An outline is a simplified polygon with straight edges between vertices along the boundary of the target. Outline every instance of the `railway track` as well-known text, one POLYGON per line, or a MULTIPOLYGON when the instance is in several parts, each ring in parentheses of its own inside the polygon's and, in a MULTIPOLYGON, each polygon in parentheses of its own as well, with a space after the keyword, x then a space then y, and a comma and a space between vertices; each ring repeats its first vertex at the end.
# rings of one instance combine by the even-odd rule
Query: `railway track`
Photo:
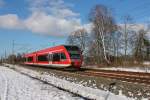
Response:
POLYGON ((27 68, 31 68, 32 67, 32 69, 39 70, 47 71, 49 70, 53 70, 61 72, 59 73, 70 74, 77 74, 83 76, 99 77, 103 77, 113 79, 119 80, 125 82, 133 83, 138 84, 143 84, 149 86, 150 86, 150 73, 138 72, 134 72, 120 71, 104 70, 86 69, 84 68, 79 71, 75 70, 75 71, 55 69, 47 68, 43 67, 39 67, 35 66, 37 67, 33 66, 35 67, 29 66, 31 67, 28 66, 27 68))
POLYGON ((127 82, 138 83, 143 84, 150 85, 150 73, 135 72, 118 71, 103 70, 97 70, 99 71, 95 70, 88 70, 84 72, 84 75, 92 76, 103 77, 114 79, 115 79, 127 82))

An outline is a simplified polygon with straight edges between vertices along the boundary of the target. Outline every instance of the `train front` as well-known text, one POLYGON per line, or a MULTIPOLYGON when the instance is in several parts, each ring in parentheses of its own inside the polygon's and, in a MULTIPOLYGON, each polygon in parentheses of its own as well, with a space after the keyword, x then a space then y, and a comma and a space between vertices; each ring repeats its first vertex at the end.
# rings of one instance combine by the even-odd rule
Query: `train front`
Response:
POLYGON ((76 46, 65 46, 65 47, 67 50, 70 58, 70 62, 73 67, 80 68, 82 64, 83 58, 81 52, 81 50, 76 46))

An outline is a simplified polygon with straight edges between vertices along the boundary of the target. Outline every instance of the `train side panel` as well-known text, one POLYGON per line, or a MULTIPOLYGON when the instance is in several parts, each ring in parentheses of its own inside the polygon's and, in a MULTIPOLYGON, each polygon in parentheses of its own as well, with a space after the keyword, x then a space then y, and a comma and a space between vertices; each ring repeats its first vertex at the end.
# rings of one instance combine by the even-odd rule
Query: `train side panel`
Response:
MULTIPOLYGON (((27 54, 25 56, 26 60, 24 64, 31 65, 35 65, 46 66, 51 67, 62 68, 71 67, 69 66, 77 67, 77 68, 81 67, 82 61, 82 57, 79 58, 81 59, 72 59, 71 56, 71 52, 70 54, 64 46, 57 46, 55 47, 49 48, 38 51, 33 53, 27 54)), ((81 52, 80 55, 81 57, 81 52)), ((78 52, 80 52, 79 50, 78 52)))

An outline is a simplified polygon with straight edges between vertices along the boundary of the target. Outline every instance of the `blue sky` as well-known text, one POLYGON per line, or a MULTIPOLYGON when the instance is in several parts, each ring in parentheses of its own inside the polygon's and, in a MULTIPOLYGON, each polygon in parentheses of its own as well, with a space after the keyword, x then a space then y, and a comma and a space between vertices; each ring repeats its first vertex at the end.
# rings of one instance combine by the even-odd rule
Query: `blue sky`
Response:
POLYGON ((150 21, 150 5, 150 1, 148 0, 0 0, 0 56, 4 56, 5 50, 9 55, 12 51, 12 42, 14 39, 15 43, 15 52, 18 53, 37 50, 42 48, 49 47, 54 45, 65 44, 68 34, 73 30, 83 27, 88 29, 90 25, 88 24, 90 23, 88 19, 89 13, 92 7, 93 7, 97 4, 103 4, 110 8, 114 17, 116 21, 116 23, 122 23, 122 20, 123 16, 127 15, 131 15, 131 16, 136 23, 146 23, 150 21))

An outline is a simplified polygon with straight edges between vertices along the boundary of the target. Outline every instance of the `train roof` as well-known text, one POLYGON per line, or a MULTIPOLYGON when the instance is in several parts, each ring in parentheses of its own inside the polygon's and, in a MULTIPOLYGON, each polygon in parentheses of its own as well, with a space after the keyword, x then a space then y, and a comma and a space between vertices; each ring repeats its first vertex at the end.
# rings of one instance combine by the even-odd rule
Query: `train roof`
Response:
POLYGON ((51 48, 51 50, 55 49, 59 49, 66 48, 67 49, 68 48, 69 50, 69 47, 74 47, 79 48, 75 45, 57 45, 59 46, 55 46, 43 49, 33 52, 25 54, 25 56, 31 55, 35 55, 33 54, 38 53, 50 50, 51 48))

